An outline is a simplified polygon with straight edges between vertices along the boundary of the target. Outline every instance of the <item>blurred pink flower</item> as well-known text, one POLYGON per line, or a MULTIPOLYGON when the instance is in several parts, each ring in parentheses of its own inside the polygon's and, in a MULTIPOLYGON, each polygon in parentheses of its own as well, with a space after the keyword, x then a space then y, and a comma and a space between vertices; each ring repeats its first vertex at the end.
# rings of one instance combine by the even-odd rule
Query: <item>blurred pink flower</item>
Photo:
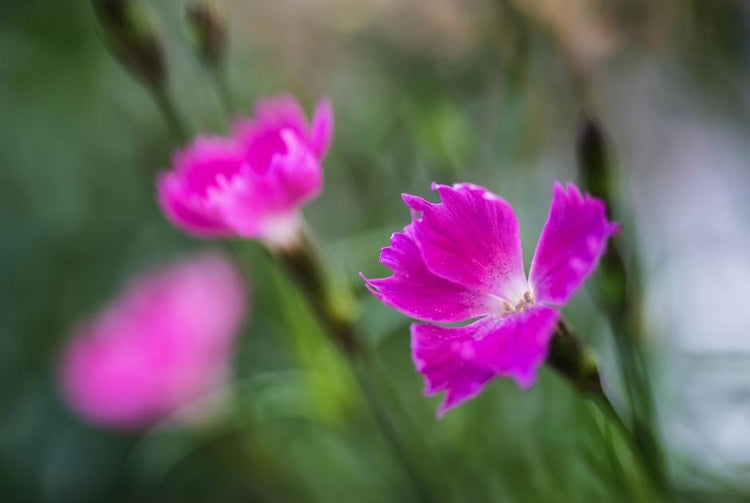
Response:
POLYGON ((322 187, 322 160, 328 149, 333 133, 333 112, 329 100, 318 102, 311 124, 307 123, 304 113, 291 95, 281 95, 260 100, 255 104, 255 118, 237 121, 230 138, 216 137, 200 137, 173 157, 173 170, 160 174, 157 183, 160 207, 168 219, 178 228, 198 237, 216 237, 237 236, 260 239, 272 246, 286 246, 296 238, 299 224, 299 207, 319 194, 322 187))
POLYGON ((223 385, 228 376, 233 344, 247 309, 247 292, 242 278, 231 263, 221 254, 209 253, 173 264, 162 270, 134 278, 118 298, 96 317, 76 327, 61 359, 60 366, 61 387, 65 399, 74 410, 91 422, 107 427, 136 428, 147 427, 204 399, 223 385))
POLYGON ((482 187, 470 184, 432 185, 442 200, 434 204, 416 196, 404 194, 403 199, 413 212, 412 222, 403 231, 392 235, 391 246, 382 249, 379 261, 393 271, 392 276, 380 279, 364 279, 372 293, 384 303, 410 316, 427 321, 447 323, 476 320, 462 326, 447 327, 425 324, 412 324, 412 357, 418 371, 424 375, 427 395, 447 392, 438 415, 479 394, 487 383, 499 376, 512 377, 523 389, 534 384, 539 366, 544 362, 559 315, 559 308, 566 304, 595 268, 606 247, 607 240, 619 227, 607 220, 604 202, 582 193, 572 184, 556 184, 548 218, 538 243, 527 281, 524 269, 518 222, 510 204, 482 187))

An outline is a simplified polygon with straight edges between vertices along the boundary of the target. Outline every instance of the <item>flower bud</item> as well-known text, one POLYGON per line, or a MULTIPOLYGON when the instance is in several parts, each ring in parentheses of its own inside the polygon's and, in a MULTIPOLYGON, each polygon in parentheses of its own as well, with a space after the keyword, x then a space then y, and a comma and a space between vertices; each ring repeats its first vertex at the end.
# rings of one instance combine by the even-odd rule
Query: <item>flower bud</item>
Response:
POLYGON ((609 177, 610 173, 606 142, 604 134, 599 124, 588 116, 584 121, 579 132, 577 143, 577 155, 584 187, 592 194, 607 201, 611 204, 610 182, 609 177))
POLYGON ((206 66, 215 69, 222 65, 226 50, 227 38, 224 20, 212 3, 205 1, 198 1, 187 6, 187 19, 192 42, 202 61, 206 66))
POLYGON ((132 0, 93 0, 94 12, 101 26, 103 41, 108 48, 128 71, 136 78, 151 86, 161 86, 166 78, 166 65, 160 39, 154 25, 141 4, 132 0))
MULTIPOLYGON (((589 192, 605 201, 609 208, 615 207, 615 172, 613 160, 610 154, 607 137, 600 124, 594 119, 590 117, 585 117, 578 136, 577 145, 577 154, 579 170, 583 185, 589 192)), ((619 318, 626 314, 628 298, 628 276, 626 271, 625 260, 617 247, 610 247, 602 258, 602 281, 600 281, 599 292, 600 301, 609 313, 619 318)))

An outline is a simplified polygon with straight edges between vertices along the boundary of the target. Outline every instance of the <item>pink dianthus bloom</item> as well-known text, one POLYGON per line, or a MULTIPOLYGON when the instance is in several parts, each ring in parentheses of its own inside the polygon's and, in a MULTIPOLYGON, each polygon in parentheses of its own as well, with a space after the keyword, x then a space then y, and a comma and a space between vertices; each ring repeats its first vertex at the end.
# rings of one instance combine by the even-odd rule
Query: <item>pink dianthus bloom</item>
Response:
POLYGON ((521 388, 533 386, 538 369, 545 359, 559 316, 559 309, 566 304, 595 268, 605 249, 608 237, 617 232, 618 226, 607 219, 604 202, 583 194, 572 183, 564 187, 558 183, 555 187, 548 218, 538 243, 527 281, 524 269, 518 222, 511 204, 482 187, 470 184, 433 185, 442 202, 433 203, 416 196, 404 194, 403 199, 413 212, 412 223, 391 236, 391 246, 382 249, 379 261, 393 271, 392 276, 380 279, 364 279, 371 292, 384 303, 412 317, 431 322, 446 323, 476 320, 462 326, 445 327, 427 324, 413 324, 411 328, 412 359, 426 383, 425 395, 447 392, 437 415, 478 395, 489 381, 501 376, 512 377, 521 388))
POLYGON ((310 125, 301 108, 291 95, 281 95, 256 101, 254 118, 237 121, 230 137, 200 136, 190 145, 174 155, 172 170, 159 175, 157 185, 160 207, 171 223, 188 233, 200 237, 221 237, 236 236, 259 239, 272 246, 287 246, 297 237, 300 206, 318 195, 322 186, 322 161, 328 149, 333 133, 333 112, 329 101, 324 99, 318 103, 310 125))
POLYGON ((125 428, 143 428, 200 403, 224 384, 228 376, 233 345, 246 312, 247 292, 241 276, 234 267, 223 255, 210 253, 171 265, 163 270, 134 278, 117 299, 93 319, 76 327, 60 361, 60 383, 64 398, 75 411, 93 423, 108 427, 125 428))

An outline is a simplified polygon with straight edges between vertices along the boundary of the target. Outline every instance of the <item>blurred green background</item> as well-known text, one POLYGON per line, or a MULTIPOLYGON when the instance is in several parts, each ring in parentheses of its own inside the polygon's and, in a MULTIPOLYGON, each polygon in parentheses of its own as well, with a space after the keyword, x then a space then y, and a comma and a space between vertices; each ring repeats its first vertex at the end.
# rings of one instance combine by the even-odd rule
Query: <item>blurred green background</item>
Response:
MULTIPOLYGON (((359 501, 575 502, 644 501, 651 495, 622 441, 596 410, 550 370, 543 368, 537 387, 524 393, 506 379, 492 383, 481 397, 435 420, 438 398, 425 399, 409 356, 408 320, 367 295, 356 274, 385 275, 376 258, 391 234, 409 221, 401 192, 429 195, 430 181, 481 183, 510 201, 519 214, 527 262, 545 218, 554 180, 578 180, 575 147, 585 109, 601 119, 619 161, 617 214, 644 269, 642 308, 669 465, 681 501, 750 501, 750 391, 747 370, 750 282, 747 186, 750 9, 740 1, 550 0, 329 0, 227 1, 219 4, 229 24, 228 80, 236 115, 249 113, 254 97, 287 90, 297 95, 308 112, 324 94, 334 102, 337 130, 325 168, 325 192, 304 211, 330 258, 363 300, 358 327, 376 356, 382 400, 398 417, 399 431, 429 488, 421 495, 397 461, 362 399, 345 363, 324 336, 288 280, 254 243, 241 244, 255 299, 235 359, 231 410, 215 422, 190 428, 160 428, 141 434, 106 431, 89 426, 66 408, 56 392, 56 359, 73 323, 101 308, 135 272, 220 243, 196 242, 166 224, 155 204, 153 178, 168 165, 173 144, 149 95, 101 45, 91 7, 86 1, 0 0, 0 500, 9 502, 188 501, 359 501)), ((219 95, 189 44, 182 1, 143 1, 162 36, 168 60, 170 93, 192 133, 226 130, 219 95)), ((623 403, 607 323, 590 294, 581 291, 564 314, 602 358, 606 385, 616 404, 623 403)))

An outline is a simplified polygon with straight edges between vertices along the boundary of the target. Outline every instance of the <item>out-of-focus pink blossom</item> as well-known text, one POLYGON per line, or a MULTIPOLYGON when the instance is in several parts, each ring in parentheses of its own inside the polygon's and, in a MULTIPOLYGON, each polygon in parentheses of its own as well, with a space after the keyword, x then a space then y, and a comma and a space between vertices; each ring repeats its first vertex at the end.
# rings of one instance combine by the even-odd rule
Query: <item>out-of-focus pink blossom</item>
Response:
POLYGON ((199 237, 217 237, 236 236, 260 239, 272 246, 283 247, 294 241, 299 229, 299 207, 318 195, 322 187, 322 161, 328 149, 333 133, 333 112, 330 103, 324 99, 317 106, 310 125, 295 99, 288 94, 259 100, 256 104, 254 118, 240 120, 234 125, 231 137, 200 137, 174 156, 172 170, 161 174, 157 181, 160 207, 168 219, 182 230, 199 237))
POLYGON ((479 394, 488 382, 499 376, 511 377, 523 388, 533 385, 539 366, 544 362, 559 315, 559 308, 565 305, 596 267, 608 239, 619 227, 607 219, 604 202, 579 192, 573 184, 556 184, 548 218, 538 243, 527 281, 524 269, 518 223, 511 204, 482 187, 470 184, 457 184, 453 186, 433 185, 442 202, 433 203, 407 193, 402 197, 413 213, 412 222, 400 233, 392 234, 391 246, 382 249, 379 261, 393 271, 392 277, 364 280, 371 292, 384 303, 410 316, 431 322, 446 323, 477 320, 462 326, 447 327, 425 324, 412 324, 412 357, 417 370, 423 375, 428 395, 446 391, 439 414, 479 394))
POLYGON ((60 380, 64 398, 75 411, 88 420, 101 426, 124 428, 144 428, 201 402, 223 385, 229 374, 232 349, 240 325, 246 313, 247 292, 242 278, 230 261, 220 254, 210 253, 170 265, 166 269, 135 277, 117 299, 95 317, 76 327, 60 361, 60 380))

